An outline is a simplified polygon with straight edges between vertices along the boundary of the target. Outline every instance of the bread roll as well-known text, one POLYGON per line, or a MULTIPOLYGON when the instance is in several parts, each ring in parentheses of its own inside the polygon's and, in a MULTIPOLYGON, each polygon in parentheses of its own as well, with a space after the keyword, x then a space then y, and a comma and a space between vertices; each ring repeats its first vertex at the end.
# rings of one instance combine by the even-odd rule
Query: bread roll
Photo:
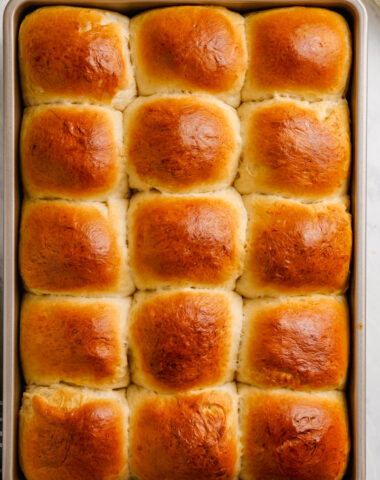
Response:
POLYGON ((24 101, 27 106, 43 103, 66 102, 108 105, 122 111, 135 95, 135 83, 128 52, 129 30, 129 19, 117 13, 93 9, 61 6, 38 8, 27 16, 21 24, 19 32, 19 60, 21 80, 24 101))
POLYGON ((26 289, 34 293, 48 293, 91 296, 118 295, 126 296, 133 291, 133 284, 131 280, 127 263, 126 232, 126 200, 110 200, 107 205, 99 203, 74 203, 63 201, 31 200, 24 202, 22 213, 19 250, 20 273, 26 289))
POLYGON ((127 365, 127 317, 130 303, 130 299, 93 299, 62 297, 26 295, 22 301, 20 320, 20 351, 24 376, 27 383, 46 385, 63 382, 98 388, 118 388, 127 386, 129 379, 127 365))
POLYGON ((149 10, 131 19, 131 48, 132 60, 136 70, 136 80, 140 96, 157 93, 194 92, 201 92, 213 94, 235 107, 240 103, 240 92, 244 79, 247 60, 243 17, 224 8, 209 6, 177 6, 168 8, 149 10))
POLYGON ((127 188, 123 147, 122 114, 104 107, 55 104, 27 108, 24 112, 20 142, 21 164, 24 188, 30 196, 43 198, 56 197, 84 200, 104 200, 113 196, 126 196, 127 188))
POLYGON ((129 343, 131 358, 132 379, 134 383, 164 393, 177 392, 223 384, 233 380, 236 367, 236 358, 239 344, 242 318, 242 300, 237 294, 217 289, 205 290, 184 289, 172 291, 163 291, 156 293, 136 293, 129 319, 129 343))
POLYGON ((248 69, 242 93, 243 101, 267 98, 276 94, 284 94, 313 99, 323 99, 343 96, 347 87, 351 62, 351 37, 348 25, 344 17, 334 11, 322 8, 292 7, 268 10, 248 15, 246 22, 246 32, 248 48, 248 69))
POLYGON ((279 387, 288 387, 294 389, 335 389, 344 387, 347 373, 349 354, 349 316, 347 303, 343 297, 316 296, 273 299, 262 299, 247 301, 244 307, 244 322, 238 376, 239 381, 264 388, 279 387))
POLYGON ((182 286, 219 287, 234 288, 236 278, 240 275, 243 261, 245 228, 246 222, 244 207, 240 197, 233 189, 215 193, 181 196, 177 195, 163 195, 151 192, 136 195, 132 198, 128 214, 130 260, 133 276, 138 289, 154 289, 167 286, 177 287, 182 286))
POLYGON ((237 478, 239 458, 239 444, 237 432, 237 399, 235 385, 229 384, 222 387, 172 396, 161 395, 133 386, 128 388, 128 403, 131 411, 130 422, 130 468, 133 478, 155 480, 231 480, 237 478))
POLYGON ((339 392, 308 393, 279 390, 261 390, 243 385, 239 390, 241 401, 240 405, 242 444, 243 454, 241 480, 340 480, 343 476, 346 468, 350 446, 348 427, 347 411, 343 394, 339 392))
POLYGON ((124 480, 128 479, 127 458, 128 409, 124 391, 112 391, 102 392, 81 388, 77 388, 60 385, 46 387, 28 387, 24 394, 19 419, 19 448, 21 468, 27 480, 124 480))
POLYGON ((242 123, 243 147, 243 159, 235 185, 240 193, 260 193, 278 195, 306 200, 317 200, 347 193, 351 146, 350 139, 349 108, 346 101, 309 103, 288 99, 275 98, 277 99, 243 104, 239 111, 242 123))
POLYGON ((312 293, 334 294, 344 291, 347 287, 352 246, 351 216, 347 211, 347 199, 311 204, 303 204, 296 201, 267 196, 252 195, 245 197, 245 204, 248 212, 247 249, 244 271, 237 285, 238 292, 246 297, 273 296, 281 294, 292 295, 304 295, 312 293))
POLYGON ((236 174, 241 145, 239 120, 235 110, 211 96, 199 95, 158 95, 150 97, 139 97, 125 111, 125 135, 127 164, 131 187, 141 190, 152 188, 174 193, 202 192, 225 188, 231 185, 236 174))

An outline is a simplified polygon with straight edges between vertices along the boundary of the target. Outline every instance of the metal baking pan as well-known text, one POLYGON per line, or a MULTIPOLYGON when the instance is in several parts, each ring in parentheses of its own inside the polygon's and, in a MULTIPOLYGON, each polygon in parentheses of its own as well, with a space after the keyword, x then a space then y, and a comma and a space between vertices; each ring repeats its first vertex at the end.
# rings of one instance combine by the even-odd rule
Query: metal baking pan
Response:
POLYGON ((17 41, 18 28, 24 16, 35 8, 46 5, 74 5, 117 10, 128 15, 153 7, 183 4, 209 4, 222 5, 242 13, 269 8, 296 5, 327 7, 339 11, 348 19, 353 35, 353 67, 348 99, 351 106, 353 155, 351 192, 354 235, 354 250, 350 293, 352 328, 352 341, 350 379, 348 395, 350 407, 352 447, 351 459, 346 479, 365 480, 365 420, 365 349, 366 209, 366 119, 367 97, 367 13, 360 0, 226 0, 214 1, 142 0, 138 1, 114 0, 10 0, 4 14, 4 203, 4 349, 3 466, 3 480, 20 480, 24 478, 18 466, 17 443, 17 418, 23 387, 18 351, 18 320, 21 286, 17 269, 17 254, 18 230, 21 195, 18 166, 18 136, 22 111, 22 103, 18 78, 17 41))

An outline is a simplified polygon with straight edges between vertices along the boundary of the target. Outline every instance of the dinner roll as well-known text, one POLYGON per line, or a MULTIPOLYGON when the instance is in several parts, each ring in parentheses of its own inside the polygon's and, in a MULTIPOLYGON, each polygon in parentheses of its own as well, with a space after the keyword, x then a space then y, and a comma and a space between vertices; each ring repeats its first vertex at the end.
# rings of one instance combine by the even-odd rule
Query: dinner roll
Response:
POLYGON ((348 427, 347 411, 343 393, 334 391, 317 393, 294 392, 283 390, 261 390, 250 387, 243 386, 238 389, 241 399, 240 408, 243 457, 240 479, 247 480, 340 480, 343 476, 346 468, 350 446, 348 427))
POLYGON ((351 37, 348 25, 344 17, 332 10, 306 7, 291 7, 274 9, 248 15, 246 22, 246 30, 248 49, 248 68, 242 95, 243 101, 267 98, 277 93, 293 95, 313 99, 331 98, 344 95, 347 86, 351 61, 351 37))
POLYGON ((59 383, 60 381, 97 388, 114 388, 125 387, 128 383, 127 356, 127 317, 130 303, 130 299, 95 299, 26 295, 22 302, 20 318, 20 351, 24 375, 26 382, 44 385, 59 383))
POLYGON ((130 468, 133 478, 155 480, 232 480, 237 478, 239 459, 239 442, 237 433, 237 397, 234 383, 221 387, 195 392, 172 395, 159 395, 132 385, 128 390, 128 402, 131 413, 130 418, 130 468))
POLYGON ((135 83, 128 52, 129 30, 129 20, 125 16, 112 12, 93 9, 62 6, 39 8, 27 16, 21 24, 19 32, 19 60, 22 89, 25 105, 60 102, 85 103, 109 105, 122 111, 135 95, 135 83))
POLYGON ((247 244, 247 252, 243 275, 238 282, 237 291, 245 297, 272 296, 281 294, 296 295, 304 295, 312 293, 334 294, 344 291, 347 287, 352 246, 351 215, 347 212, 348 198, 311 204, 303 204, 297 201, 259 195, 250 195, 245 198, 245 203, 248 213, 247 244))
POLYGON ((346 380, 349 351, 349 316, 347 303, 343 297, 311 296, 274 299, 262 299, 247 301, 244 307, 244 324, 238 374, 239 381, 265 388, 276 387, 288 387, 294 389, 332 389, 343 388, 346 380))
POLYGON ((128 479, 127 460, 127 433, 128 409, 124 391, 99 391, 58 385, 47 387, 28 387, 24 394, 19 419, 19 453, 21 467, 27 480, 124 480, 128 479))
POLYGON ((52 293, 72 295, 100 296, 105 295, 128 295, 134 290, 127 263, 126 232, 126 200, 110 200, 107 205, 87 202, 75 203, 59 200, 52 201, 38 200, 30 200, 23 203, 20 234, 19 253, 20 273, 26 289, 34 293, 52 293))
POLYGON ((235 107, 240 103, 240 92, 245 76, 247 60, 243 17, 224 8, 211 6, 177 6, 173 7, 150 10, 138 15, 130 21, 132 60, 136 70, 136 80, 140 95, 148 95, 160 92, 169 93, 185 91, 192 92, 201 92, 213 94, 235 107))
POLYGON ((131 200, 128 213, 130 262, 137 289, 152 289, 168 286, 176 286, 225 287, 233 290, 236 278, 241 274, 243 260, 246 218, 246 214, 241 198, 233 189, 214 193, 179 196, 147 192, 135 195, 131 200))
POLYGON ((24 188, 29 195, 42 198, 57 197, 85 200, 104 200, 112 196, 125 196, 127 192, 125 161, 122 156, 123 152, 122 114, 105 107, 55 104, 30 107, 24 111, 20 141, 21 164, 24 188))
POLYGON ((310 103, 287 99, 275 98, 277 99, 243 104, 239 111, 242 122, 242 130, 244 146, 243 159, 235 185, 240 193, 259 193, 279 195, 307 200, 315 200, 347 193, 351 146, 350 138, 349 110, 346 100, 310 103))
POLYGON ((135 383, 160 392, 176 392, 222 384, 233 380, 236 367, 236 358, 239 344, 242 318, 242 301, 240 296, 235 293, 217 289, 205 290, 184 289, 172 291, 163 291, 156 293, 136 293, 129 319, 129 345, 131 356, 132 381, 135 383))
POLYGON ((139 97, 125 111, 125 135, 127 164, 131 187, 141 190, 154 188, 164 191, 176 193, 209 191, 228 187, 235 178, 241 145, 239 120, 235 110, 222 102, 210 96, 200 95, 158 95, 149 97, 139 97))

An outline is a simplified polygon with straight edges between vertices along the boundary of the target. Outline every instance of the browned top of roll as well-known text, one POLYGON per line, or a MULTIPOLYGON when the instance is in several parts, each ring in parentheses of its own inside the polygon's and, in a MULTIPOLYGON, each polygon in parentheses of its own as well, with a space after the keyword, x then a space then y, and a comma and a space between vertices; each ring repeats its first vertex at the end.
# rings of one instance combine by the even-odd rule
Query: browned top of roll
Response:
POLYGON ((23 67, 29 83, 49 94, 66 96, 85 96, 91 100, 109 103, 118 91, 127 88, 129 84, 125 52, 125 40, 121 25, 115 22, 104 23, 104 16, 99 11, 82 8, 65 7, 60 6, 39 9, 27 16, 20 28, 20 49, 22 57, 23 67))
POLYGON ((247 267, 255 281, 260 287, 272 287, 281 292, 290 293, 314 291, 323 293, 340 291, 346 287, 348 277, 352 243, 352 236, 350 215, 346 212, 344 203, 318 204, 307 205, 291 201, 275 200, 271 197, 259 197, 253 196, 252 229, 247 232, 252 235, 248 242, 249 254, 247 260, 247 267))
POLYGON ((58 297, 34 296, 29 295, 24 298, 21 311, 20 347, 24 373, 28 380, 32 379, 34 383, 52 384, 51 380, 87 384, 101 387, 105 383, 119 382, 121 376, 126 374, 122 369, 125 365, 123 345, 126 340, 126 333, 122 327, 121 314, 126 313, 119 304, 104 300, 69 299, 65 297, 58 297))
POLYGON ((184 6, 153 10, 146 14, 139 28, 136 47, 140 58, 139 68, 143 70, 146 75, 161 83, 177 81, 185 88, 193 87, 213 93, 227 91, 238 86, 245 69, 245 55, 243 42, 239 32, 229 17, 229 12, 211 7, 184 6))
POLYGON ((132 118, 129 129, 126 133, 128 137, 127 158, 141 180, 151 184, 174 192, 204 183, 214 184, 222 181, 229 175, 230 165, 235 163, 237 144, 237 138, 231 126, 230 112, 216 103, 191 96, 179 98, 164 97, 141 105, 132 118))
POLYGON ((142 402, 131 414, 130 423, 131 469, 137 477, 152 480, 230 480, 235 479, 237 455, 237 432, 233 404, 230 397, 218 391, 205 392, 186 396, 151 397, 142 402))
POLYGON ((247 33, 250 52, 250 62, 247 78, 247 83, 259 91, 287 91, 302 94, 312 91, 315 95, 322 94, 342 94, 347 81, 350 58, 350 33, 346 22, 342 16, 328 9, 296 7, 284 9, 276 9, 252 15, 247 22, 247 33))
POLYGON ((155 297, 141 302, 130 319, 131 324, 129 336, 134 355, 138 357, 141 373, 149 377, 149 381, 167 391, 177 391, 206 386, 220 381, 225 373, 225 366, 229 361, 232 338, 231 309, 229 298, 219 292, 195 291, 181 291, 155 297))
POLYGON ((219 198, 153 196, 136 205, 136 210, 133 214, 133 223, 129 223, 130 234, 133 240, 130 244, 131 263, 136 277, 148 282, 152 281, 173 282, 180 284, 216 285, 234 279, 234 275, 240 263, 241 244, 237 236, 237 210, 227 202, 219 198))
POLYGON ((24 184, 26 188, 31 194, 44 196, 49 195, 76 198, 85 198, 100 194, 115 186, 118 178, 119 162, 119 147, 110 113, 97 107, 59 106, 39 107, 28 109, 24 122, 21 146, 24 184))
POLYGON ((125 428, 122 424, 126 421, 118 404, 106 399, 98 399, 86 402, 81 406, 70 408, 70 404, 66 405, 52 405, 39 395, 35 395, 31 402, 32 412, 28 416, 20 433, 21 438, 23 466, 27 478, 31 480, 108 480, 122 478, 120 474, 125 471, 126 451, 125 428))
POLYGON ((246 363, 243 368, 244 381, 265 387, 288 386, 295 389, 300 388, 316 389, 321 388, 337 388, 343 386, 348 364, 349 350, 349 326, 348 309, 346 303, 333 298, 325 297, 306 297, 302 299, 290 299, 281 302, 259 303, 253 311, 247 310, 247 330, 249 328, 246 363))
POLYGON ((21 275, 26 285, 30 289, 65 293, 65 291, 98 290, 108 290, 117 283, 120 273, 121 256, 115 233, 110 223, 97 208, 86 204, 72 204, 64 202, 46 202, 31 202, 24 211, 21 227, 19 257, 21 275))
MULTIPOLYGON (((249 169, 255 179, 255 185, 250 191, 276 194, 281 193, 298 197, 319 198, 342 193, 347 183, 350 161, 349 115, 346 103, 329 105, 330 113, 326 104, 326 116, 316 109, 307 108, 306 104, 289 101, 281 101, 254 107, 248 121, 246 135, 246 154, 249 169)), ((244 179, 240 182, 243 186, 244 179)))
POLYGON ((244 452, 243 469, 247 474, 246 478, 251 478, 263 480, 314 480, 318 479, 335 480, 342 478, 347 462, 349 447, 348 428, 345 409, 342 397, 340 401, 321 396, 300 396, 290 393, 283 393, 273 394, 262 391, 245 400, 243 415, 245 419, 245 425, 243 429, 243 446, 244 452))

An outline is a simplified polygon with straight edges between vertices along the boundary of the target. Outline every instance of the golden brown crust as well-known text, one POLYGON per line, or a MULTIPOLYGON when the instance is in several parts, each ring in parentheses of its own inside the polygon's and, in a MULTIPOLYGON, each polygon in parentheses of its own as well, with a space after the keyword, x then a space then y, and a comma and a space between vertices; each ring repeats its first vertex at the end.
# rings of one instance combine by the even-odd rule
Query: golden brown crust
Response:
POLYGON ((91 102, 110 104, 117 93, 130 87, 132 81, 128 69, 126 45, 127 45, 126 35, 120 22, 106 18, 99 10, 58 6, 39 9, 26 17, 21 26, 19 36, 20 64, 23 75, 25 100, 27 104, 43 103, 34 100, 40 97, 48 99, 52 96, 75 100, 84 98, 91 102))
MULTIPOLYGON (((150 11, 132 20, 131 28, 138 21, 138 31, 131 35, 135 42, 132 46, 132 53, 135 49, 137 69, 141 69, 143 75, 149 78, 152 83, 162 87, 172 85, 180 89, 204 91, 215 94, 227 92, 233 89, 239 90, 243 79, 246 67, 246 57, 243 33, 242 22, 237 15, 220 8, 196 6, 180 6, 150 11)), ((137 75, 137 81, 140 89, 139 75, 137 75)))
POLYGON ((262 391, 254 389, 247 390, 243 398, 242 411, 243 474, 241 476, 243 480, 338 480, 343 476, 347 463, 349 448, 348 424, 343 396, 322 396, 293 393, 262 391))
MULTIPOLYGON (((101 211, 105 207, 100 204, 71 203, 60 201, 30 201, 24 203, 20 235, 19 256, 20 272, 27 288, 32 291, 56 293, 81 293, 118 292, 120 287, 120 277, 126 262, 111 219, 107 218, 107 213, 101 211)), ((118 218, 119 223, 124 219, 118 218)))
MULTIPOLYGON (((242 213, 239 206, 223 198, 224 192, 217 196, 210 194, 203 196, 172 196, 156 195, 135 197, 135 202, 129 210, 130 254, 130 262, 138 288, 153 288, 158 285, 172 285, 215 286, 223 284, 232 285, 239 273, 243 246, 243 240, 239 232, 242 228, 242 213)), ((234 201, 239 201, 234 195, 234 201)))
POLYGON ((21 413, 20 432, 20 447, 23 471, 28 480, 115 480, 127 478, 126 471, 127 465, 126 424, 127 418, 120 403, 111 399, 99 398, 85 400, 82 404, 71 407, 69 398, 66 406, 64 398, 62 405, 52 404, 40 395, 36 394, 24 402, 21 413))
POLYGON ((253 195, 246 198, 246 203, 251 220, 248 227, 247 242, 248 252, 246 258, 245 272, 238 285, 239 292, 247 296, 261 296, 265 294, 279 294, 338 293, 346 288, 348 277, 352 246, 351 217, 346 211, 344 202, 339 201, 313 204, 308 205, 289 200, 281 200, 274 197, 266 197, 253 195))
POLYGON ((332 195, 346 193, 350 161, 350 147, 349 114, 346 102, 337 104, 320 104, 320 110, 312 104, 283 100, 254 105, 244 105, 241 112, 246 112, 245 134, 244 162, 247 166, 241 170, 241 178, 236 184, 238 189, 243 193, 259 192, 312 199, 325 198, 332 195), (326 111, 323 116, 323 107, 326 111))
POLYGON ((232 380, 234 362, 231 358, 235 351, 235 343, 238 343, 239 325, 234 326, 234 316, 241 316, 242 311, 233 312, 235 297, 221 291, 189 290, 163 292, 153 296, 142 298, 132 310, 129 320, 129 339, 131 355, 133 381, 146 387, 167 392, 173 392, 201 388, 232 380), (230 371, 231 376, 226 378, 230 371))
POLYGON ((115 114, 108 110, 90 106, 55 105, 50 107, 40 106, 27 109, 24 114, 20 145, 24 186, 29 194, 40 197, 55 196, 80 199, 93 198, 104 195, 111 191, 117 184, 121 166, 121 146, 115 130, 121 126, 121 118, 115 118, 115 114), (116 125, 118 119, 120 125, 116 125))
POLYGON ((127 300, 96 300, 26 295, 22 303, 20 319, 20 350, 24 374, 27 383, 50 384, 61 381, 100 388, 126 386, 128 382, 126 359, 126 330, 127 300))
POLYGON ((320 98, 325 95, 342 95, 347 84, 351 58, 350 32, 346 21, 342 16, 328 9, 296 7, 270 10, 250 15, 246 21, 249 63, 243 96, 244 100, 261 98, 274 93, 290 93, 320 98))
POLYGON ((127 157, 129 168, 139 181, 134 185, 132 176, 131 185, 140 188, 141 181, 149 186, 168 191, 178 192, 201 189, 205 184, 207 190, 212 190, 215 184, 227 186, 231 183, 237 164, 239 151, 238 120, 226 106, 206 97, 189 96, 177 97, 164 96, 152 100, 144 99, 135 107, 131 106, 130 117, 126 131, 127 157))
POLYGON ((186 277, 193 281, 204 283, 211 281, 218 284, 223 278, 224 263, 234 263, 235 255, 232 235, 233 223, 231 216, 224 209, 224 205, 212 202, 194 200, 188 201, 180 199, 174 201, 169 199, 159 205, 146 205, 140 208, 135 222, 136 234, 136 242, 132 254, 136 260, 136 269, 141 266, 151 274, 163 278, 174 279, 186 277), (208 234, 206 238, 202 239, 202 234, 206 230, 208 234))
POLYGON ((318 296, 295 299, 288 299, 273 301, 258 300, 249 302, 245 307, 245 335, 243 339, 238 380, 265 388, 272 387, 289 387, 295 389, 328 389, 343 388, 348 366, 349 350, 349 328, 348 305, 340 299, 318 296))
POLYGON ((193 394, 173 396, 149 396, 138 403, 134 410, 131 404, 130 433, 130 468, 137 478, 153 480, 231 480, 235 478, 238 458, 236 408, 230 395, 217 390, 193 394))

